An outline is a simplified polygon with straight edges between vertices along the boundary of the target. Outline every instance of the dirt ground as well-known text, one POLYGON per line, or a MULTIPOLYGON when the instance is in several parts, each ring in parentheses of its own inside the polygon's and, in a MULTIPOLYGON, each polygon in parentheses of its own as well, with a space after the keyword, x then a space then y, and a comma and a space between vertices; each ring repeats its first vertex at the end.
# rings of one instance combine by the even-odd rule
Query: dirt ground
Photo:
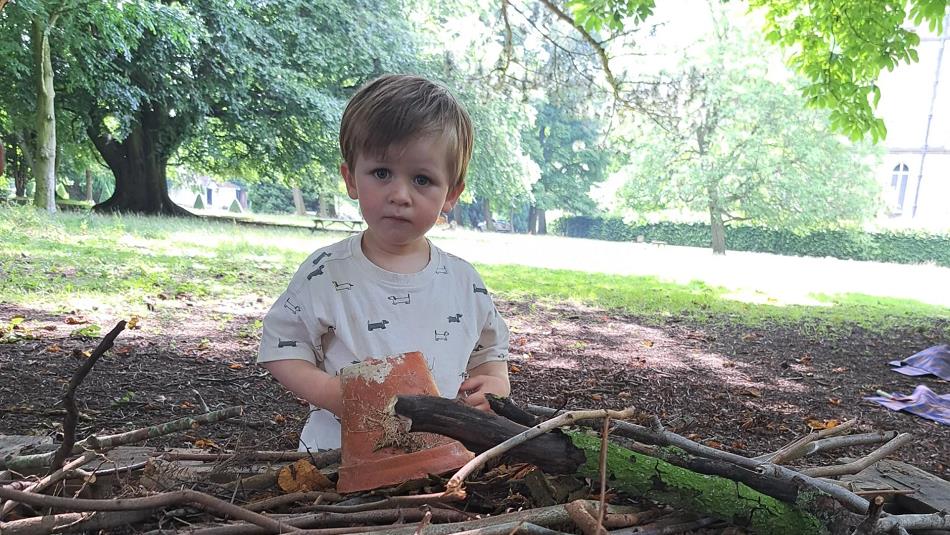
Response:
MULTIPOLYGON (((859 431, 897 430, 917 437, 894 456, 947 479, 950 473, 950 427, 884 408, 863 399, 878 389, 909 394, 916 384, 926 384, 937 393, 945 393, 950 387, 935 377, 911 378, 890 371, 886 363, 943 341, 935 338, 945 325, 926 332, 893 332, 884 337, 857 330, 834 344, 797 328, 777 327, 748 330, 731 327, 692 325, 673 316, 659 327, 646 327, 636 318, 579 306, 548 307, 527 302, 497 301, 512 330, 510 368, 515 402, 568 408, 633 406, 657 415, 671 430, 716 447, 748 456, 769 452, 832 420, 860 419, 859 431)), ((193 302, 181 297, 155 301, 153 313, 119 336, 114 349, 98 362, 79 390, 80 436, 124 431, 232 405, 246 406, 243 419, 211 425, 152 441, 150 445, 215 448, 296 449, 296 437, 307 407, 253 364, 258 342, 256 325, 267 308, 259 301, 193 302)), ((0 303, 0 324, 7 325, 15 315, 24 317, 13 342, 0 344, 0 434, 57 435, 64 414, 59 400, 73 372, 99 340, 70 337, 71 332, 92 322, 102 326, 102 336, 120 319, 105 309, 56 314, 0 303)), ((839 455, 856 456, 868 448, 832 454, 809 462, 829 464, 839 455)))

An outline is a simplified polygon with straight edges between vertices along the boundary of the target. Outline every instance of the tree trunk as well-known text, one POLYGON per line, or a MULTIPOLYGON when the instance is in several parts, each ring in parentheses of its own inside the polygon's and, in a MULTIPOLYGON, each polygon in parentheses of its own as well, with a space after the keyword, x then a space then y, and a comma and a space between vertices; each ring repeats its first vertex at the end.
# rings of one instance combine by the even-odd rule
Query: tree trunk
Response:
POLYGON ((85 201, 93 201, 93 193, 92 174, 90 169, 86 168, 85 171, 85 201))
POLYGON ((720 204, 720 199, 717 185, 713 183, 707 185, 707 192, 709 200, 709 207, 711 234, 711 244, 714 255, 724 255, 726 251, 724 215, 723 210, 720 204))
POLYGON ((538 213, 537 215, 538 219, 538 223, 537 234, 542 235, 547 235, 546 224, 546 214, 544 209, 538 209, 538 213))
POLYGON ((457 203, 453 207, 450 213, 451 215, 451 221, 454 222, 457 227, 463 226, 462 216, 463 212, 461 208, 461 203, 457 203))
POLYGON ((712 249, 715 255, 724 255, 726 251, 725 236, 725 226, 723 220, 723 216, 722 212, 710 206, 711 243, 712 249))
POLYGON ((5 140, 0 136, 0 175, 5 175, 6 161, 5 140))
POLYGON ((483 213, 483 217, 485 222, 485 227, 486 231, 494 231, 495 229, 494 222, 491 214, 490 199, 483 199, 481 204, 483 213))
POLYGON ((192 216, 190 212, 174 203, 168 196, 166 169, 169 156, 176 148, 181 138, 163 131, 163 115, 168 116, 165 110, 148 109, 141 111, 137 121, 125 139, 119 142, 106 133, 101 133, 90 129, 89 134, 94 144, 115 177, 115 190, 110 198, 94 207, 97 212, 110 212, 137 213, 155 215, 192 216))
POLYGON ((292 192, 295 209, 295 214, 299 216, 306 216, 306 209, 303 196, 302 191, 299 187, 293 187, 292 192))
POLYGON ((3 141, 4 143, 9 142, 9 146, 6 148, 7 164, 7 174, 13 178, 15 191, 14 195, 17 197, 25 197, 25 193, 28 177, 26 169, 27 167, 22 156, 21 150, 18 144, 18 137, 14 136, 3 141))
POLYGON ((537 234, 538 214, 537 208, 533 205, 529 206, 528 221, 528 228, 527 230, 528 234, 537 234))
POLYGON ((49 31, 56 18, 52 18, 48 25, 40 21, 39 16, 33 16, 31 38, 34 68, 36 75, 36 129, 35 154, 33 160, 33 172, 36 185, 34 197, 34 205, 45 209, 52 214, 56 211, 55 195, 56 187, 56 135, 55 112, 55 92, 53 84, 53 73, 50 54, 49 31))
MULTIPOLYGON (((818 518, 798 507, 781 501, 728 478, 702 474, 608 443, 607 461, 608 486, 632 496, 641 496, 653 501, 722 519, 757 533, 782 534, 818 534, 827 531, 818 518)), ((411 432, 433 432, 458 440, 473 452, 480 453, 528 428, 505 419, 446 399, 430 396, 398 396, 394 413, 409 419, 411 432)), ((601 437, 580 432, 555 431, 540 436, 510 450, 504 458, 535 464, 548 473, 571 473, 594 480, 599 480, 601 437)), ((807 500, 807 496, 799 495, 798 500, 807 500)))

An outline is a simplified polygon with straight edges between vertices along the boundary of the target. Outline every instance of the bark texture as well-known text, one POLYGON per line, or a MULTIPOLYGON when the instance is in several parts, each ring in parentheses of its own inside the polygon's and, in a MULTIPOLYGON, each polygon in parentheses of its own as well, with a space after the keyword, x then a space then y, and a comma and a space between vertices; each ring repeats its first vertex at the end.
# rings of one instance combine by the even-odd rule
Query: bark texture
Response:
POLYGON ((33 204, 53 214, 56 210, 55 196, 56 188, 56 150, 55 93, 49 43, 49 31, 55 21, 55 15, 49 23, 44 23, 37 14, 32 21, 31 40, 34 68, 36 75, 36 128, 35 153, 33 160, 33 172, 36 186, 33 204))

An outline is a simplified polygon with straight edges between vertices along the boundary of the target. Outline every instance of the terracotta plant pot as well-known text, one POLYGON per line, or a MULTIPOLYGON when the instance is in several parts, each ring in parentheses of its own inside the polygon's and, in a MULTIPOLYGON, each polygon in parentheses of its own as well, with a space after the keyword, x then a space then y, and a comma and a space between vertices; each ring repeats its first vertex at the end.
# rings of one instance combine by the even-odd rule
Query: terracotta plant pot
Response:
POLYGON ((400 484, 407 481, 457 469, 474 456, 458 442, 438 435, 426 433, 406 433, 404 422, 392 416, 390 407, 397 394, 425 394, 438 396, 439 393, 422 354, 417 351, 380 359, 373 359, 345 368, 341 374, 343 396, 342 435, 342 455, 337 491, 347 493, 400 484))

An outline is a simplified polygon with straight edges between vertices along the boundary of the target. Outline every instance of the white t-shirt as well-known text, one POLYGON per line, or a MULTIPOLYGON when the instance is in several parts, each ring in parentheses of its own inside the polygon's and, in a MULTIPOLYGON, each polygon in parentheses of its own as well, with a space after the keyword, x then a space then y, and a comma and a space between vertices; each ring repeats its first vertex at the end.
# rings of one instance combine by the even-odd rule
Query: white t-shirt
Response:
MULTIPOLYGON (((430 243, 430 261, 422 271, 410 274, 393 273, 380 268, 366 258, 361 247, 361 233, 316 251, 301 265, 288 287, 265 316, 258 362, 292 359, 307 360, 332 375, 338 375, 343 368, 369 358, 377 358, 418 350, 425 356, 441 396, 453 398, 469 370, 486 362, 508 360, 509 332, 476 270, 466 261, 444 252, 430 243)), ((301 433, 301 449, 327 449, 340 447, 340 423, 329 411, 311 407, 312 411, 301 433)))

